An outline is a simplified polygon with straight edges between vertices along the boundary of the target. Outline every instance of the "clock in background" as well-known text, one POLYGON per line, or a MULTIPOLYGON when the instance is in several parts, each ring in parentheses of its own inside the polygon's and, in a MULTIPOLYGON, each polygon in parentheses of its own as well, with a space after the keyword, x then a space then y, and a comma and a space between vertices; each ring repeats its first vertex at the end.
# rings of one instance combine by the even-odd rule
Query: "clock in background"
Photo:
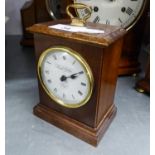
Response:
MULTIPOLYGON (((124 42, 123 46, 122 53, 119 65, 119 70, 118 74, 121 75, 128 75, 138 73, 140 70, 140 64, 138 60, 138 58, 140 51, 143 33, 144 28, 143 26, 145 22, 146 18, 146 13, 145 13, 148 7, 148 1, 146 0, 74 0, 74 3, 83 3, 90 6, 92 9, 92 15, 90 19, 88 20, 91 22, 104 24, 109 25, 119 26, 125 28, 128 32, 124 38, 124 42)), ((82 17, 86 14, 85 10, 77 10, 77 12, 78 16, 82 17)))
MULTIPOLYGON (((92 9, 92 15, 89 19, 90 22, 96 23, 100 23, 109 25, 120 26, 128 30, 134 26, 134 25, 138 20, 141 16, 146 4, 146 0, 74 0, 74 3, 83 3, 91 7, 92 9)), ((77 11, 79 16, 81 17, 85 15, 87 12, 84 11, 86 10, 81 10, 81 9, 77 11)))
MULTIPOLYGON (((139 56, 144 28, 143 26, 145 22, 148 8, 149 4, 149 0, 64 0, 56 0, 58 1, 52 0, 33 0, 29 5, 25 5, 21 10, 23 26, 23 34, 22 45, 33 45, 33 38, 31 34, 26 31, 26 27, 30 26, 36 23, 48 21, 53 20, 49 12, 48 8, 53 12, 56 18, 68 18, 65 11, 66 5, 77 2, 87 4, 91 6, 93 10, 92 16, 90 20, 93 22, 113 25, 125 27, 129 31, 124 38, 124 43, 121 57, 119 65, 119 75, 125 75, 137 73, 140 71, 140 64, 138 60, 138 56, 139 56), (49 3, 47 8, 47 1, 49 3)), ((77 12, 82 15, 84 12, 77 12)))
POLYGON ((66 6, 74 2, 71 0, 32 0, 25 2, 25 4, 23 6, 20 11, 21 13, 21 18, 23 34, 22 37, 20 44, 23 46, 34 46, 34 42, 33 35, 29 33, 26 29, 34 24, 42 22, 51 21, 57 18, 57 19, 61 19, 68 18, 68 17, 66 14, 66 6))

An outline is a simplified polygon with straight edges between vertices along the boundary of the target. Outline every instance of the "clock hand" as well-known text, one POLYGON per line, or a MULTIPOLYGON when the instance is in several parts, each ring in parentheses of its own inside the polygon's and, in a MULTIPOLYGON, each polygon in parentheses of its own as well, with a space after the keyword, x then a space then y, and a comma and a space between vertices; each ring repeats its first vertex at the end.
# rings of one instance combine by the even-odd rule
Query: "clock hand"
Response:
POLYGON ((70 78, 74 79, 78 76, 77 75, 83 74, 85 72, 81 71, 80 72, 72 74, 71 76, 70 74, 70 78))
POLYGON ((60 82, 61 80, 62 82, 67 80, 67 77, 64 75, 63 74, 60 78, 60 82))
POLYGON ((83 74, 85 72, 81 71, 80 72, 72 74, 73 75, 68 76, 62 75, 60 79, 62 82, 67 80, 67 78, 75 79, 77 76, 78 75, 83 74))

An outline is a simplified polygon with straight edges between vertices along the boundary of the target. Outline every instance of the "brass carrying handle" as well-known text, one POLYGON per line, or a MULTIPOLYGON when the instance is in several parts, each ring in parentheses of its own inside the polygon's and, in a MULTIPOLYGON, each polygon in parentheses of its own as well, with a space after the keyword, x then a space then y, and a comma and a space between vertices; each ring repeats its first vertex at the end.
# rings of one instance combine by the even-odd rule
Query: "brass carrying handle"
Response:
POLYGON ((71 4, 67 6, 66 11, 69 16, 70 16, 71 20, 72 20, 71 25, 80 26, 84 26, 86 22, 87 19, 90 18, 92 11, 91 7, 88 6, 84 4, 78 3, 73 3, 75 4, 71 4), (81 17, 82 18, 78 17, 74 17, 70 11, 70 8, 72 8, 76 9, 77 12, 77 9, 84 9, 86 13, 85 16, 81 17))

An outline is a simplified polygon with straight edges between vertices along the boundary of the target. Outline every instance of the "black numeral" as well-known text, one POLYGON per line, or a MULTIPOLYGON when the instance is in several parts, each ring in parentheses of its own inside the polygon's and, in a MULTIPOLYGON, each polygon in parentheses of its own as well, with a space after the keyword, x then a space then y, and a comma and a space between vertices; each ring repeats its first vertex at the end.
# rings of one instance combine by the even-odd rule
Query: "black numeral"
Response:
POLYGON ((46 63, 50 64, 52 63, 48 61, 46 63))
POLYGON ((106 24, 109 25, 110 25, 110 21, 108 20, 106 20, 106 24))
POLYGON ((55 88, 54 91, 57 92, 57 88, 55 88))
POLYGON ((63 60, 66 60, 66 58, 67 57, 63 56, 63 60))
POLYGON ((73 66, 76 62, 76 61, 75 59, 72 64, 73 66))
POLYGON ((93 23, 99 23, 100 19, 99 15, 98 17, 97 15, 93 21, 93 23))
POLYGON ((57 60, 57 59, 56 55, 52 55, 55 60, 57 60))
POLYGON ((127 14, 130 15, 132 14, 133 10, 132 8, 128 7, 126 11, 127 14))
POLYGON ((84 94, 80 91, 78 91, 78 94, 82 96, 84 94))
POLYGON ((119 17, 118 19, 120 23, 123 23, 121 19, 119 17))
POLYGON ((48 74, 49 74, 49 70, 46 70, 45 73, 48 74))
POLYGON ((48 81, 47 79, 48 83, 52 83, 52 82, 49 78, 48 81))
POLYGON ((63 98, 67 97, 66 96, 63 92, 63 98))
POLYGON ((72 93, 72 98, 75 99, 74 95, 72 93))
POLYGON ((82 86, 86 86, 86 83, 82 82, 81 83, 82 86))

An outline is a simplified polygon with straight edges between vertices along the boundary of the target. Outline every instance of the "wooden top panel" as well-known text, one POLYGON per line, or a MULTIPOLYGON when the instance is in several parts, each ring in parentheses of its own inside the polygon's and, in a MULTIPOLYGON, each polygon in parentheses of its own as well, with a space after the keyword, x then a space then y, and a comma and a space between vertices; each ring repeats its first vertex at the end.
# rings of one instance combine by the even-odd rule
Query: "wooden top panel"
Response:
POLYGON ((124 29, 114 26, 104 25, 102 24, 86 23, 86 27, 93 29, 105 30, 105 33, 95 34, 86 33, 76 32, 71 32, 60 30, 55 29, 47 27, 49 26, 57 24, 70 24, 70 20, 58 20, 56 21, 55 21, 43 23, 36 24, 26 29, 30 32, 33 33, 38 33, 47 35, 52 36, 60 37, 63 38, 70 39, 78 41, 83 41, 81 42, 89 43, 101 46, 108 46, 116 40, 123 36, 126 32, 124 29))

